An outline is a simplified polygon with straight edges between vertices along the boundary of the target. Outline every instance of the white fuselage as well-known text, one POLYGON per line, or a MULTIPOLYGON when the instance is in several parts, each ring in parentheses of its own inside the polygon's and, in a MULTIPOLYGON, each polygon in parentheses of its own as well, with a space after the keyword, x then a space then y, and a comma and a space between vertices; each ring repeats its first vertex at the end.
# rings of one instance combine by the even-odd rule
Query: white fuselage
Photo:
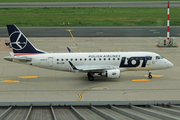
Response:
MULTIPOLYGON (((169 61, 157 54, 152 52, 93 52, 89 53, 52 53, 40 54, 32 55, 14 56, 17 57, 27 57, 32 59, 33 60, 27 62, 23 61, 20 63, 22 63, 39 67, 43 68, 56 70, 61 71, 74 71, 69 63, 69 60, 76 68, 81 69, 88 69, 92 68, 92 69, 96 68, 100 68, 104 67, 104 70, 107 66, 107 68, 111 67, 114 69, 120 69, 121 72, 126 71, 140 71, 153 70, 157 70, 169 68, 173 66, 173 64, 169 61)), ((20 62, 17 60, 13 61, 16 62, 20 62)))

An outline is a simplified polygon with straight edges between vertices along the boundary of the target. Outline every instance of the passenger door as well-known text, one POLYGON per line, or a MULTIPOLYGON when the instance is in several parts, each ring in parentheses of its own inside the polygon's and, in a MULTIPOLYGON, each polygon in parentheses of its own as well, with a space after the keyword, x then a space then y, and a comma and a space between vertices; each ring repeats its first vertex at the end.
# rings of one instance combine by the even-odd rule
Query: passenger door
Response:
POLYGON ((48 66, 51 67, 53 66, 53 57, 48 57, 48 66))
POLYGON ((149 65, 151 64, 152 58, 151 56, 146 56, 145 60, 147 61, 146 64, 149 65))

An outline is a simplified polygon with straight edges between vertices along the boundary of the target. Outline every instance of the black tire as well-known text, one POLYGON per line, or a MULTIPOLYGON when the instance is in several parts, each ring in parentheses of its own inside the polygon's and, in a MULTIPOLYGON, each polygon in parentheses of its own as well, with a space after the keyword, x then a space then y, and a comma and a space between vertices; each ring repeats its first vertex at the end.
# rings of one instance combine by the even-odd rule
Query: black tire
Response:
POLYGON ((88 71, 87 76, 90 77, 90 73, 88 71))
POLYGON ((148 78, 151 79, 152 79, 152 75, 149 75, 148 78))
POLYGON ((93 81, 94 79, 94 77, 92 76, 90 76, 88 77, 89 81, 93 81))

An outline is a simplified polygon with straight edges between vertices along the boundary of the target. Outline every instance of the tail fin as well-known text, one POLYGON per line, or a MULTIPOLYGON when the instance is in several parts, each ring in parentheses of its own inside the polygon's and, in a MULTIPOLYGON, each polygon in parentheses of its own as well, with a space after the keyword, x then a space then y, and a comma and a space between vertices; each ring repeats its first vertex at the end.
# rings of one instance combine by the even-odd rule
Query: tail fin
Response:
POLYGON ((19 29, 14 25, 7 25, 7 29, 8 29, 9 36, 11 43, 13 51, 15 56, 17 55, 30 54, 35 54, 46 53, 43 51, 39 50, 34 47, 31 43, 19 29))

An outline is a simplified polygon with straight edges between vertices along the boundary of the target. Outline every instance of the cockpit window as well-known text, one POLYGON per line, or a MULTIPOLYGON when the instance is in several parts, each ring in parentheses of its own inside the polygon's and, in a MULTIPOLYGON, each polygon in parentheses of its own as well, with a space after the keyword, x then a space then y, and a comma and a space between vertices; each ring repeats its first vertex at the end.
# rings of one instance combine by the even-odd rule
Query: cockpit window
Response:
POLYGON ((160 56, 156 56, 156 59, 160 59, 160 56))
POLYGON ((161 56, 156 56, 156 59, 163 59, 163 57, 161 56))
POLYGON ((162 59, 165 57, 160 56, 161 60, 162 59))

